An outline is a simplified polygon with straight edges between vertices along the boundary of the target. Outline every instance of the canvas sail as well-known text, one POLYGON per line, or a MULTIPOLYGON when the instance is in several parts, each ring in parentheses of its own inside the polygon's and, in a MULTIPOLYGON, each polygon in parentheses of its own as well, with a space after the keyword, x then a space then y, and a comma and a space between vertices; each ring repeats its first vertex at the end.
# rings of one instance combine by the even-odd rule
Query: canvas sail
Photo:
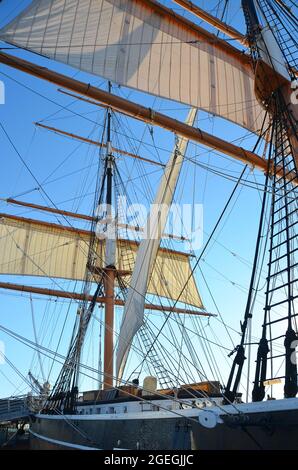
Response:
MULTIPOLYGON (((170 206, 172 202, 176 186, 187 147, 188 140, 184 138, 179 138, 176 148, 171 155, 164 171, 155 200, 144 229, 146 236, 141 242, 138 251, 130 285, 124 309, 123 318, 120 330, 118 346, 116 358, 116 368, 117 380, 120 381, 122 377, 132 341, 135 335, 144 322, 144 316, 145 298, 150 278, 155 264, 162 235, 164 231, 170 206)), ((196 109, 191 109, 188 116, 186 123, 190 125, 194 124, 196 113, 196 109)), ((186 290, 188 290, 188 284, 186 286, 186 290)))
POLYGON ((33 0, 27 9, 1 31, 0 38, 5 41, 64 63, 81 70, 95 74, 125 86, 161 97, 184 103, 230 120, 254 132, 258 132, 262 125, 264 112, 256 100, 254 93, 254 77, 248 60, 243 60, 244 56, 229 44, 226 45, 227 50, 216 45, 219 40, 215 35, 213 43, 208 32, 209 40, 205 40, 190 23, 174 14, 161 13, 157 2, 140 0, 33 0))
MULTIPOLYGON (((0 275, 39 276, 53 278, 59 278, 83 281, 87 262, 88 246, 90 239, 90 232, 69 227, 0 213, 0 250, 1 254, 0 269, 0 275)), ((199 308, 203 305, 194 279, 191 273, 190 259, 187 254, 176 251, 160 248, 158 252, 157 260, 148 288, 149 294, 165 297, 176 300, 190 276, 188 287, 181 297, 181 301, 199 308)), ((116 261, 116 268, 123 271, 133 271, 138 245, 134 240, 117 239, 116 261)), ((96 247, 97 260, 96 266, 102 269, 105 265, 105 240, 97 240, 96 247)), ((122 278, 128 283, 131 275, 122 278)))

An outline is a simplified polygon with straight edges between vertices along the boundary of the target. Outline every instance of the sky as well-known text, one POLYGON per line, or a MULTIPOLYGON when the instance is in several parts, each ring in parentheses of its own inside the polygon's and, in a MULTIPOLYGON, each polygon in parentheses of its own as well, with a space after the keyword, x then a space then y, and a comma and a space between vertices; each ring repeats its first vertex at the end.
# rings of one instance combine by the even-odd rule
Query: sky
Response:
MULTIPOLYGON (((1 162, 0 211, 56 222, 54 217, 7 205, 3 199, 12 197, 45 205, 50 200, 62 209, 91 214, 99 153, 96 148, 36 128, 33 122, 40 122, 95 139, 101 139, 103 110, 60 93, 56 87, 0 64, 0 79, 5 83, 5 104, 0 106, 0 138, 1 162), (41 183, 43 191, 35 190, 41 183)), ((216 305, 227 323, 238 332, 246 300, 260 208, 260 194, 256 190, 242 185, 236 197, 205 255, 201 265, 207 286, 200 272, 195 273, 206 310, 216 313, 216 305)), ((33 296, 32 302, 27 295, 1 289, 0 293, 1 325, 33 341, 35 327, 39 343, 62 354, 66 352, 74 319, 74 309, 69 310, 66 302, 50 302, 33 296)), ((204 241, 205 243, 235 184, 229 179, 207 172, 194 164, 186 164, 183 169, 177 190, 182 201, 186 203, 195 202, 204 206, 204 241)), ((31 349, 0 331, 0 340, 4 343, 6 356, 22 374, 26 375, 29 370, 33 370, 42 382, 43 375, 53 383, 60 366, 45 358, 40 368, 38 356, 31 349)), ((137 169, 134 162, 121 159, 118 165, 126 187, 131 183, 132 174, 137 170, 145 172, 152 188, 146 191, 141 178, 135 180, 130 196, 147 205, 157 186, 161 173, 159 169, 145 164, 137 169)), ((247 131, 222 120, 213 118, 200 111, 198 119, 199 127, 231 141, 243 138, 243 146, 251 150, 256 140, 255 136, 247 136, 247 131)), ((188 154, 205 165, 212 165, 238 177, 243 169, 243 164, 191 143, 188 154)), ((114 83, 112 91, 132 100, 160 110, 182 120, 186 118, 187 107, 157 99, 123 88, 119 89, 114 83)), ((105 80, 20 50, 13 50, 12 53, 88 83, 108 89, 105 80)), ((165 163, 169 153, 159 149, 172 149, 175 137, 155 128, 153 138, 147 128, 145 139, 152 145, 141 149, 147 158, 159 158, 165 163), (152 142, 159 148, 153 149, 152 142)), ((0 366, 0 396, 17 395, 28 391, 28 386, 7 362, 0 366)), ((228 346, 222 359, 225 378, 229 370, 227 354, 232 347, 224 329, 217 319, 204 323, 205 332, 228 346)), ((0 4, 0 26, 4 25, 27 5, 29 1, 3 0, 0 4)), ((244 27, 239 0, 231 2, 228 20, 242 31, 244 27)), ((96 369, 98 362, 97 352, 98 342, 94 349, 90 343, 85 357, 96 369)), ((90 326, 88 337, 99 337, 99 324, 95 320, 90 326)), ((143 126, 135 122, 131 138, 142 138, 143 126)), ((249 181, 263 182, 263 175, 255 171, 246 176, 249 181)), ((217 13, 214 7, 218 2, 200 1, 200 7, 208 6, 208 10, 217 13)), ((25 283, 21 277, 0 276, 3 281, 25 283)), ((48 279, 33 279, 34 285, 52 285, 48 279)), ((257 327, 262 319, 262 303, 256 309, 257 327)), ((120 118, 122 130, 132 127, 131 121, 120 118)), ((58 281, 67 290, 70 286, 69 281, 58 281)), ((121 312, 117 309, 115 322, 119 325, 121 312)), ((234 341, 238 341, 239 335, 232 333, 234 341)), ((138 143, 133 143, 135 151, 139 151, 138 143)), ((171 2, 163 2, 179 10, 171 2)), ((119 123, 114 123, 113 132, 118 127, 119 123)), ((119 144, 125 145, 121 136, 119 144)), ((0 47, 8 47, 3 42, 0 47)), ((93 381, 87 385, 95 386, 93 381)))

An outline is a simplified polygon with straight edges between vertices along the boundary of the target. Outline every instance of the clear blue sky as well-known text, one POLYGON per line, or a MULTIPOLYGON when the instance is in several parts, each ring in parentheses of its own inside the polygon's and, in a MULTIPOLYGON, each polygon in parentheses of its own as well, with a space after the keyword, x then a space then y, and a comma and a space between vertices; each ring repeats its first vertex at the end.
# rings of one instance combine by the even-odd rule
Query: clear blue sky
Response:
MULTIPOLYGON (((42 186, 55 204, 64 209, 90 213, 94 188, 97 156, 96 149, 36 129, 33 122, 43 120, 48 124, 93 138, 100 138, 101 128, 95 124, 100 123, 103 115, 101 110, 63 95, 53 86, 0 64, 0 79, 4 81, 6 90, 6 104, 0 107, 0 120, 16 147, 39 182, 47 183, 42 186), (90 193, 88 197, 81 196, 90 193)), ((213 243, 202 264, 204 275, 225 321, 239 331, 239 322, 243 315, 260 205, 260 194, 255 190, 244 187, 238 192, 237 201, 216 237, 221 244, 213 243)), ((231 181, 204 171, 188 163, 184 168, 178 190, 185 202, 191 202, 194 196, 196 202, 204 204, 204 230, 209 234, 234 185, 231 181), (193 191, 194 176, 196 184, 193 191)), ((20 199, 45 204, 41 191, 33 191, 37 184, 24 166, 4 134, 0 129, 1 167, 0 198, 17 196, 27 192, 20 199)), ((64 319, 67 318, 59 352, 65 352, 73 323, 74 309, 67 313, 67 303, 50 303, 41 299, 34 299, 33 306, 40 343, 55 350, 64 319)), ((0 290, 1 325, 34 340, 29 297, 0 290)), ((0 340, 4 341, 7 356, 25 376, 32 365, 32 351, 0 331, 0 340)), ((230 140, 247 136, 247 132, 221 120, 216 121, 200 111, 199 118, 199 127, 230 140)), ((208 163, 239 176, 243 165, 191 144, 188 155, 200 155, 200 162, 208 163)), ((12 51, 17 55, 99 86, 107 87, 105 81, 100 78, 86 74, 23 51, 12 51)), ((0 395, 5 396, 26 391, 26 386, 8 364, 0 365, 0 395)), ((115 92, 153 107, 163 109, 182 120, 185 116, 186 108, 171 103, 153 99, 124 89, 115 92)), ((0 27, 5 24, 30 2, 25 1, 3 0, 0 4, 0 27)), ((243 19, 240 10, 240 1, 230 2, 229 21, 243 31, 243 19)), ((0 211, 39 217, 45 220, 56 220, 48 216, 14 208, 1 201, 0 211)), ((156 128, 153 134, 159 147, 171 149, 174 139, 156 128)), ((197 278, 207 311, 215 312, 215 307, 199 272, 197 278)), ((227 344, 227 336, 216 321, 211 321, 212 330, 223 343, 227 344)), ((156 187, 160 173, 153 170, 152 166, 144 166, 144 170, 151 173, 151 187, 156 187)), ((119 166, 125 183, 133 164, 121 161, 119 166)), ((142 183, 136 182, 134 187, 139 201, 142 201, 142 183)), ((96 352, 91 347, 88 353, 91 364, 96 366, 96 352)), ((242 145, 247 148, 252 148, 255 140, 253 136, 245 139, 242 145)), ((200 5, 210 10, 219 2, 201 1, 200 5)), ((30 280, 37 285, 51 285, 48 281, 41 279, 30 280)), ((89 335, 97 335, 98 323, 92 323, 89 335)), ((262 181, 262 175, 256 172, 247 179, 262 181)), ((44 366, 46 373, 50 372, 51 362, 45 359, 44 366)), ((142 126, 136 123, 136 135, 141 136, 142 126)), ((157 158, 148 147, 146 157, 157 158)), ((10 278, 11 282, 24 282, 23 278, 10 278)), ((38 370, 36 354, 32 370, 38 370)), ((168 154, 161 151, 160 156, 164 162, 168 154)), ((52 381, 58 370, 55 366, 51 376, 52 381)), ((206 325, 206 333, 212 335, 210 327, 206 325)), ((67 289, 68 284, 61 281, 60 285, 67 289)), ((257 311, 262 317, 262 305, 257 311)), ((225 376, 228 370, 224 364, 225 376)))

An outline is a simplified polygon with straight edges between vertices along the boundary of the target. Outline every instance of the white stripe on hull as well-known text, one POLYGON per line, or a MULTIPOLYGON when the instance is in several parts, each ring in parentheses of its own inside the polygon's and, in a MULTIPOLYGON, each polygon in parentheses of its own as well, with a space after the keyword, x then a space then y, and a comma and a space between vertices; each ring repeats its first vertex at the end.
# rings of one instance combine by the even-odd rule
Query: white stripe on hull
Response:
POLYGON ((192 409, 187 410, 175 410, 166 412, 160 411, 153 412, 151 411, 140 412, 120 413, 110 413, 87 415, 69 415, 67 414, 63 415, 53 414, 55 415, 39 414, 35 414, 36 418, 42 419, 57 420, 65 420, 88 421, 102 421, 121 420, 119 421, 125 420, 168 419, 187 418, 191 417, 196 418, 200 410, 192 409))
POLYGON ((71 448, 79 450, 94 450, 92 451, 99 450, 103 450, 98 448, 81 445, 67 442, 58 440, 43 436, 39 434, 34 432, 30 429, 29 430, 30 434, 31 434, 38 439, 57 445, 69 448, 71 448))

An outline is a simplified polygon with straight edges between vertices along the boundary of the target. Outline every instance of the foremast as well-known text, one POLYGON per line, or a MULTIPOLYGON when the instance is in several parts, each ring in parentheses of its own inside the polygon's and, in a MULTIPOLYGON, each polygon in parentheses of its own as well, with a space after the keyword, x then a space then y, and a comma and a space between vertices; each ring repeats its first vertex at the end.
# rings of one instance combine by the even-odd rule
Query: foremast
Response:
MULTIPOLYGON (((116 221, 113 220, 112 207, 114 159, 112 148, 111 135, 111 108, 107 109, 107 122, 106 165, 106 212, 107 220, 106 235, 107 233, 106 242, 105 265, 104 274, 104 285, 105 295, 107 300, 105 306, 104 337, 104 365, 103 386, 104 390, 113 387, 114 365, 114 326, 115 288, 116 266, 116 221)), ((111 92, 111 84, 109 81, 109 92, 111 92)))
MULTIPOLYGON (((86 271, 81 303, 78 309, 78 318, 75 325, 69 350, 64 364, 52 392, 47 401, 43 411, 47 413, 76 413, 77 402, 79 390, 78 380, 79 381, 82 351, 88 326, 99 297, 105 296, 104 338, 104 369, 98 373, 103 374, 103 389, 113 388, 113 364, 114 360, 113 353, 114 323, 115 291, 116 267, 116 231, 117 223, 113 219, 113 206, 112 208, 114 159, 111 140, 111 109, 107 108, 107 117, 106 142, 105 146, 106 154, 104 161, 103 177, 101 183, 97 182, 98 201, 95 200, 94 213, 92 217, 91 235, 88 253, 86 271), (105 231, 106 235, 105 244, 105 265, 103 269, 97 268, 97 224, 102 215, 106 223, 105 231), (90 295, 90 291, 94 280, 98 283, 94 293, 90 295), (103 203, 104 213, 100 214, 103 203), (104 202, 104 192, 106 188, 106 194, 104 202)), ((109 92, 112 86, 109 81, 109 92)))

